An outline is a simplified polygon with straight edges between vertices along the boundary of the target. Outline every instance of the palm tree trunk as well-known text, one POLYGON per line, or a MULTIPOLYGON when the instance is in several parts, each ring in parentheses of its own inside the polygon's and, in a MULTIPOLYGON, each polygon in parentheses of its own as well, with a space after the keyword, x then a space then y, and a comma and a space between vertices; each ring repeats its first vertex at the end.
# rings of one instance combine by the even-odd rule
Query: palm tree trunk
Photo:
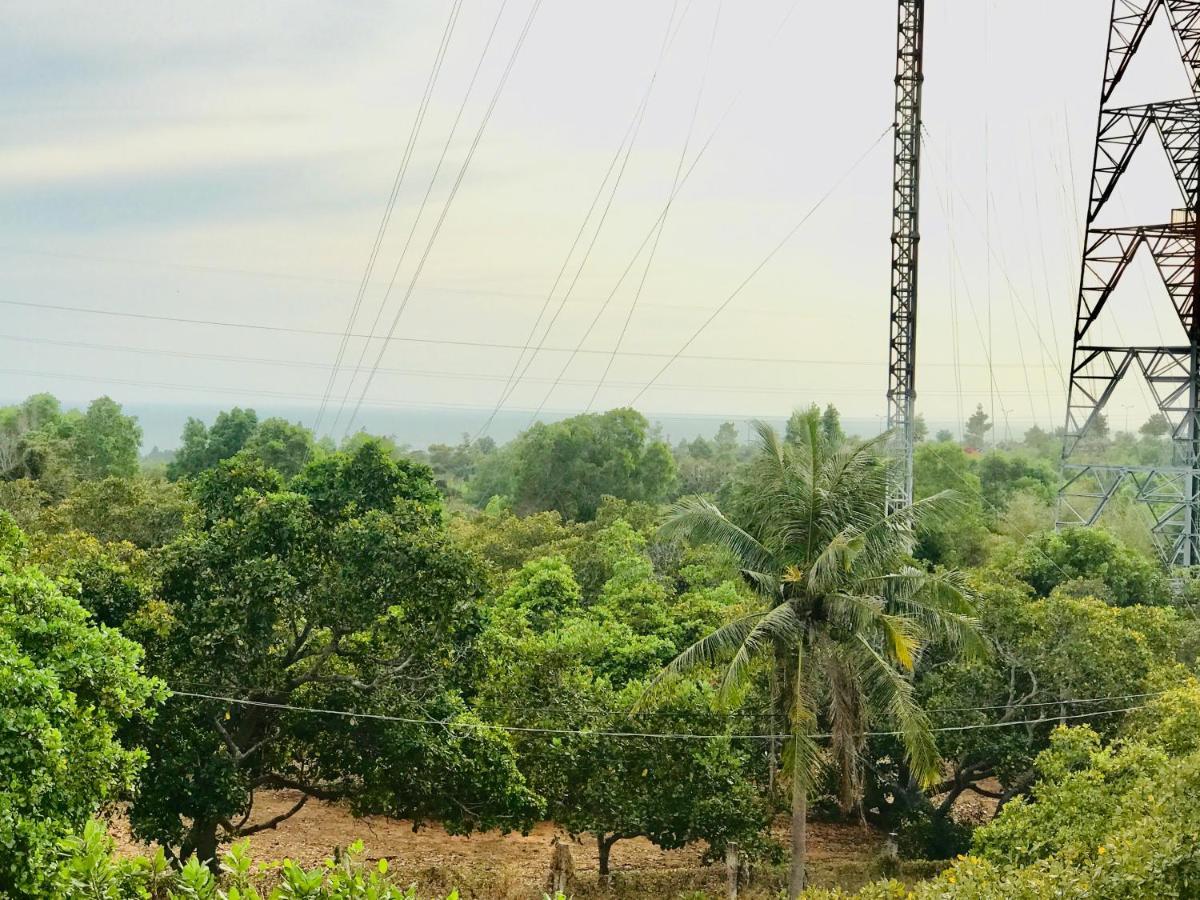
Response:
POLYGON ((790 692, 794 697, 792 715, 793 742, 792 765, 792 803, 791 836, 792 849, 789 882, 789 900, 798 900, 805 887, 806 877, 808 786, 808 768, 804 763, 802 751, 806 746, 801 739, 802 732, 806 732, 810 726, 801 719, 805 714, 802 691, 803 683, 803 661, 798 650, 793 683, 790 692))
POLYGON ((792 791, 791 837, 792 849, 789 883, 789 900, 797 900, 805 888, 806 876, 807 832, 807 812, 808 802, 806 781, 798 770, 793 774, 792 791))

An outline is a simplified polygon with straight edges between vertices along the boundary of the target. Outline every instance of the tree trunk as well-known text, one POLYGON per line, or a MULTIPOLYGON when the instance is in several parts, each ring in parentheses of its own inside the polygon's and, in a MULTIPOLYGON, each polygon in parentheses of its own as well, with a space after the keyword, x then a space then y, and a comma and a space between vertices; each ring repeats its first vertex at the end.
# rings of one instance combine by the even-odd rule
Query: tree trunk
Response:
POLYGON ((183 860, 194 855, 216 872, 218 866, 217 853, 218 849, 217 830, 217 823, 197 821, 191 827, 181 849, 180 855, 183 860))
POLYGON ((726 847, 725 858, 727 873, 727 900, 738 900, 741 862, 737 843, 730 842, 726 847))
POLYGON ((599 874, 601 883, 607 885, 611 881, 610 870, 610 855, 612 847, 618 839, 618 835, 597 835, 597 839, 599 856, 599 874))
POLYGON ((792 852, 789 883, 789 900, 797 900, 805 888, 806 876, 807 832, 807 809, 808 805, 807 786, 803 777, 797 772, 793 775, 791 834, 792 852))

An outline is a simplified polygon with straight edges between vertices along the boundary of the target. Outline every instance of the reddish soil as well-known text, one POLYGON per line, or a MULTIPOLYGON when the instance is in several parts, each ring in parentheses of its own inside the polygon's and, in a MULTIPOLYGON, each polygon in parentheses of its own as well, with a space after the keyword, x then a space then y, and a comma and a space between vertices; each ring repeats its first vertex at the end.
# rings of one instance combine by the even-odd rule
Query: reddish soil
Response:
MULTIPOLYGON (((344 806, 310 801, 301 811, 275 829, 259 833, 250 839, 254 857, 261 861, 289 858, 308 866, 326 859, 335 847, 346 847, 361 838, 369 860, 387 858, 393 868, 425 884, 431 880, 471 884, 482 877, 513 887, 541 884, 547 874, 554 836, 566 836, 550 824, 539 825, 528 835, 491 832, 465 837, 452 836, 434 825, 413 832, 411 823, 379 817, 354 818, 344 806)), ((810 857, 816 867, 824 864, 832 869, 863 866, 879 845, 878 835, 856 826, 812 823, 809 835, 810 857)), ((621 840, 613 849, 611 862, 614 873, 703 871, 703 846, 665 852, 644 839, 621 840)), ((272 792, 257 796, 255 820, 266 819, 289 808, 298 797, 290 792, 272 792)), ((576 871, 585 879, 598 865, 595 843, 585 838, 572 847, 576 871)), ((117 817, 111 827, 120 852, 133 854, 146 849, 132 841, 125 822, 117 817)), ((777 835, 786 842, 786 831, 777 835)))

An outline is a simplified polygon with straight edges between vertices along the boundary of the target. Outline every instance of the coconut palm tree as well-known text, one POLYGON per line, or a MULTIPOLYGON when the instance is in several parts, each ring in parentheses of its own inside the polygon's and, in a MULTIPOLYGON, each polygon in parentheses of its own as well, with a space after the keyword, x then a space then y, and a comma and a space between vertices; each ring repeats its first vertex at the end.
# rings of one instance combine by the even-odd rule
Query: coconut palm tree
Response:
POLYGON ((959 647, 980 648, 969 591, 959 572, 927 572, 910 561, 917 520, 949 499, 940 495, 889 515, 883 512, 887 467, 879 449, 882 440, 835 446, 821 436, 817 419, 809 417, 807 432, 799 441, 784 442, 769 425, 757 425, 760 447, 742 482, 737 523, 704 498, 684 498, 673 507, 662 530, 667 537, 722 545, 732 551, 759 601, 756 608, 697 642, 666 667, 664 679, 701 665, 725 664, 721 695, 729 703, 753 675, 767 671, 790 731, 787 751, 792 789, 792 859, 789 896, 796 899, 805 885, 807 794, 822 765, 834 765, 839 775, 841 802, 849 810, 860 798, 862 759, 870 726, 896 731, 914 777, 930 783, 937 777, 938 757, 929 721, 915 700, 910 676, 923 648, 931 639, 944 639, 959 647))

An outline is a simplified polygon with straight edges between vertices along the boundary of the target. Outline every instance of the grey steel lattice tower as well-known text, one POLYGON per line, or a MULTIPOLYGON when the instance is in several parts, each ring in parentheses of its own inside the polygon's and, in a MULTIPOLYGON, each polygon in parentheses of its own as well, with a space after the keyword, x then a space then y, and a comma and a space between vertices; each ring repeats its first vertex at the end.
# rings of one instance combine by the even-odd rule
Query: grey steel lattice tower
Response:
POLYGON ((1200 213, 1200 0, 1114 0, 1100 110, 1074 339, 1063 455, 1067 481, 1060 494, 1059 525, 1093 525, 1121 486, 1127 482, 1153 513, 1155 534, 1167 563, 1184 566, 1200 564, 1200 327, 1197 311, 1200 271, 1197 256, 1200 213), (1122 378, 1135 368, 1150 386, 1159 409, 1170 423, 1174 457, 1170 466, 1112 466, 1081 460, 1081 445, 1122 378), (1139 250, 1149 250, 1178 314, 1180 342, 1172 346, 1104 346, 1091 343, 1089 333, 1139 250), (1182 197, 1182 209, 1163 210, 1163 224, 1102 228, 1095 225, 1135 153, 1147 141, 1164 147, 1182 197), (1158 15, 1166 16, 1193 84, 1192 96, 1132 107, 1114 106, 1113 96, 1158 15))
POLYGON ((913 497, 913 459, 915 412, 915 358, 918 290, 920 161, 922 120, 921 111, 923 84, 924 0, 900 0, 896 83, 894 179, 893 183, 894 205, 892 240, 892 273, 889 353, 888 427, 892 434, 892 453, 897 462, 889 487, 887 502, 889 512, 908 505, 913 497))

